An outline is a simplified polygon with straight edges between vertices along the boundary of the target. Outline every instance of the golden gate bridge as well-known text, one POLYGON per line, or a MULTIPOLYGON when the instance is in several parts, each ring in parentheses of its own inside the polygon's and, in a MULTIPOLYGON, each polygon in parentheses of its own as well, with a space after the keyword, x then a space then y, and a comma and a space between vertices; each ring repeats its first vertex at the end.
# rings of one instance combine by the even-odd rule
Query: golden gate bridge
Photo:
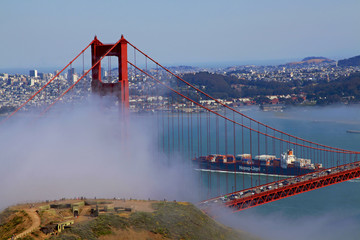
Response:
POLYGON ((77 97, 91 93, 102 96, 110 96, 116 100, 125 118, 137 112, 156 112, 159 135, 158 146, 163 153, 179 153, 187 158, 194 166, 199 162, 206 167, 207 174, 200 172, 207 183, 205 187, 218 189, 215 196, 209 190, 207 196, 200 204, 205 209, 214 205, 225 206, 237 211, 257 206, 360 177, 360 162, 358 158, 360 152, 328 146, 301 138, 271 127, 244 114, 237 108, 232 107, 222 100, 214 98, 199 87, 186 81, 179 75, 160 64, 123 37, 114 44, 104 44, 96 37, 60 71, 39 89, 33 93, 14 111, 2 120, 2 124, 13 118, 30 109, 39 111, 41 116, 55 107, 57 102, 66 101, 68 95, 73 103, 77 97), (251 156, 279 156, 290 150, 303 159, 310 159, 316 165, 311 172, 302 172, 301 168, 296 169, 286 178, 280 176, 285 173, 271 174, 267 163, 238 160, 236 156, 244 154, 251 156), (82 75, 65 86, 61 82, 60 76, 77 61, 82 60, 83 69, 82 75), (110 81, 102 78, 102 64, 108 56, 109 69, 111 73, 111 57, 117 57, 117 77, 110 81), (87 50, 91 52, 91 67, 85 71, 84 62, 84 54, 87 50), (220 160, 208 161, 207 156, 225 156, 220 160), (221 174, 225 174, 225 186, 221 185, 221 174), (258 170, 264 164, 262 175, 258 170), (248 168, 246 177, 242 169, 248 168), (145 95, 145 100, 135 101, 145 95))

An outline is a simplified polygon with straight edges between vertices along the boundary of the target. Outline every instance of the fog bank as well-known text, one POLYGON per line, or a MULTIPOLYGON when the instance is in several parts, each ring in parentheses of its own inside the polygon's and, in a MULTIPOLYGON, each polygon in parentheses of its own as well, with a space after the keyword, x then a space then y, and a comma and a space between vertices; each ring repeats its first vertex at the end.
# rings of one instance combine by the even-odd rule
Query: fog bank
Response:
POLYGON ((156 127, 155 118, 131 116, 130 120, 125 124, 123 119, 117 108, 108 109, 104 108, 105 103, 94 97, 90 102, 75 106, 58 108, 36 121, 32 121, 25 116, 19 116, 15 122, 11 120, 0 127, 1 134, 0 139, 0 192, 0 209, 15 203, 52 199, 79 197, 119 197, 145 199, 157 199, 198 201, 197 192, 191 171, 181 163, 186 161, 176 154, 169 159, 157 150, 156 127))

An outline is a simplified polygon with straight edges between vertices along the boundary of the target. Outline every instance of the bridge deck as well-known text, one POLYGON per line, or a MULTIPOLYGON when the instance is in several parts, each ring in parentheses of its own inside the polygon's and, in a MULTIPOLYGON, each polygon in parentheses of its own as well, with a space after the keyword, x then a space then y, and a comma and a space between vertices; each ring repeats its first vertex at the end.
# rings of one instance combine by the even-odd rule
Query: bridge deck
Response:
POLYGON ((333 168, 325 169, 312 173, 289 178, 282 180, 269 183, 264 185, 258 186, 240 191, 234 192, 204 201, 200 203, 201 208, 205 209, 215 205, 227 206, 234 209, 234 211, 239 211, 260 205, 278 200, 313 190, 360 177, 360 161, 338 166, 333 168))

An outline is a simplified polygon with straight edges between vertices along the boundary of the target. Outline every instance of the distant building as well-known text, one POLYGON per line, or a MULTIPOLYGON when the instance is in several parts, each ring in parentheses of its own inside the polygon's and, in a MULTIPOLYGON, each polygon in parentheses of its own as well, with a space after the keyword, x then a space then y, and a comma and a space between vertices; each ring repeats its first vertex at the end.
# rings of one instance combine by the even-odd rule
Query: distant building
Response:
POLYGON ((1 76, 3 80, 7 80, 9 76, 9 75, 5 73, 1 73, 0 76, 0 78, 1 76))
POLYGON ((47 79, 48 75, 47 73, 40 73, 38 74, 40 78, 40 79, 44 80, 47 79))
POLYGON ((105 80, 105 78, 107 75, 107 73, 104 68, 101 68, 101 79, 104 80, 105 80))
POLYGON ((71 81, 74 83, 76 83, 78 79, 78 78, 77 74, 73 74, 72 77, 71 81))
POLYGON ((73 76, 76 74, 75 69, 76 68, 69 68, 68 72, 67 79, 69 82, 73 81, 73 77, 74 78, 73 76))
POLYGON ((29 73, 30 77, 36 77, 34 78, 38 77, 38 73, 37 70, 30 70, 29 73))

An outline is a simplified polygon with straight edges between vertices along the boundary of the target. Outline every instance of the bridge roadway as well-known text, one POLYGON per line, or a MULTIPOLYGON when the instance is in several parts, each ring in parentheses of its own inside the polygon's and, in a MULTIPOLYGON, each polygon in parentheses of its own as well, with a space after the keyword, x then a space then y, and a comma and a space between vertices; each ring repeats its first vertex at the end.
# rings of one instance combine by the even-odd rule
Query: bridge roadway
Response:
POLYGON ((199 204, 201 209, 205 211, 210 208, 215 206, 228 207, 232 208, 235 211, 239 211, 278 200, 295 195, 331 185, 360 177, 360 161, 351 163, 327 169, 323 169, 312 173, 301 175, 273 182, 239 191, 234 192, 214 198, 204 201, 199 204))

